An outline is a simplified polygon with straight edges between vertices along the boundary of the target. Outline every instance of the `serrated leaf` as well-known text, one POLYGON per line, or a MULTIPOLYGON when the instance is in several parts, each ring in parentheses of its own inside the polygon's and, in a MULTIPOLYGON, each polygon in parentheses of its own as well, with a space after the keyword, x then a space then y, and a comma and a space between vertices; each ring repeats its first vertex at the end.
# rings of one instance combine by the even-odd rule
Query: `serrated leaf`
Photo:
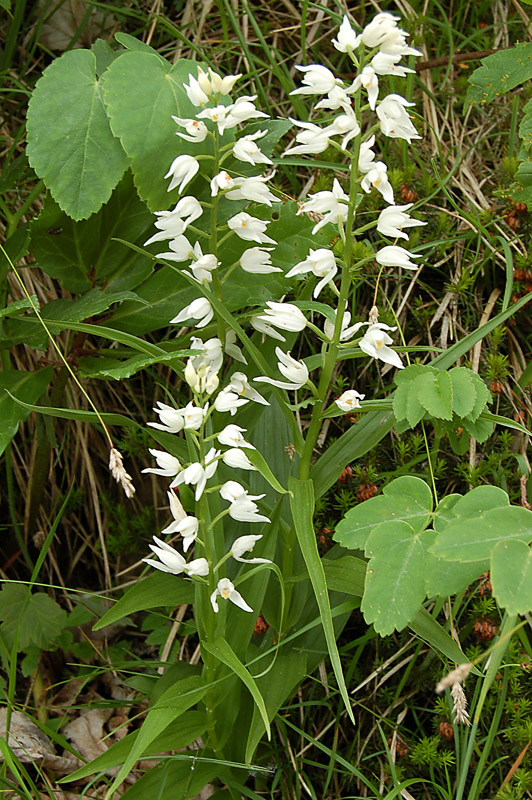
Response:
POLYGON ((5 449, 18 430, 19 422, 27 419, 32 409, 22 406, 13 399, 7 392, 15 393, 17 397, 31 405, 35 403, 43 393, 53 377, 53 367, 46 367, 45 369, 29 372, 13 370, 3 370, 0 374, 0 455, 5 449))
POLYGON ((173 607, 182 604, 194 602, 194 587, 192 583, 173 575, 158 572, 150 575, 129 589, 122 598, 105 613, 102 618, 95 623, 94 630, 98 630, 125 617, 137 611, 169 605, 173 607))
POLYGON ((412 382, 419 375, 429 374, 438 375, 438 370, 430 366, 418 364, 414 364, 406 367, 404 369, 397 372, 394 378, 394 381, 398 387, 404 383, 412 382))
POLYGON ((464 417, 470 414, 473 410, 475 406, 477 398, 477 392, 475 388, 473 376, 476 374, 464 367, 455 367, 448 372, 451 381, 453 390, 453 412, 460 417, 464 417))
POLYGON ((425 414, 425 408, 419 403, 413 382, 402 382, 397 388, 393 396, 393 407, 394 413, 398 422, 407 422, 410 428, 415 427, 425 414))
POLYGON ((506 609, 509 615, 525 614, 532 611, 532 550, 525 541, 518 540, 500 542, 493 548, 491 563, 491 577, 493 592, 499 605, 506 609))
POLYGON ((2 622, 0 629, 9 649, 12 644, 18 630, 18 651, 22 650, 32 643, 43 649, 47 648, 61 633, 67 621, 67 614, 54 600, 43 593, 33 593, 25 586, 18 584, 5 584, 0 593, 0 618, 2 622))
POLYGON ((500 541, 519 539, 526 541, 532 541, 532 512, 524 508, 516 506, 509 506, 480 511, 474 518, 474 525, 471 517, 461 518, 456 505, 454 510, 457 517, 457 521, 452 521, 438 536, 435 544, 429 550, 436 556, 452 561, 469 562, 478 562, 488 560, 496 544, 500 541))
POLYGON ((467 433, 480 443, 482 443, 488 439, 492 435, 494 428, 494 424, 487 420, 480 418, 473 422, 467 418, 460 421, 467 433))
POLYGON ((30 165, 44 182, 63 211, 75 220, 85 219, 98 210, 108 199, 127 167, 128 161, 120 143, 111 131, 101 94, 100 82, 96 76, 96 57, 91 51, 82 49, 67 52, 51 63, 37 83, 28 107, 27 124, 28 142, 27 151, 30 165))
POLYGON ((453 398, 453 394, 451 378, 447 372, 442 371, 435 375, 421 375, 415 379, 414 384, 418 401, 430 415, 439 419, 452 420, 453 398))
POLYGON ((432 509, 432 492, 426 483, 417 477, 403 476, 394 480, 384 488, 383 494, 360 503, 348 512, 336 527, 333 539, 343 546, 352 549, 364 549, 368 539, 374 528, 384 522, 398 520, 406 521, 416 533, 424 529, 428 523, 432 509))
POLYGON ((488 56, 481 61, 482 66, 476 69, 469 78, 470 86, 467 93, 466 102, 473 102, 486 103, 491 102, 494 98, 507 93, 521 84, 529 81, 532 77, 532 43, 517 43, 514 48, 501 50, 488 56))
POLYGON ((417 535, 413 528, 401 519, 383 523, 374 529, 366 543, 366 556, 370 556, 367 571, 364 596, 360 607, 368 624, 373 624, 377 633, 386 635, 403 628, 414 619, 425 596, 424 575, 425 550, 422 540, 422 534, 417 535))
MULTIPOLYGON (((171 115, 183 118, 193 118, 197 111, 188 98, 183 86, 190 72, 197 76, 197 63, 182 59, 173 65, 153 52, 143 50, 128 51, 113 62, 102 78, 104 97, 113 133, 119 138, 130 160, 136 186, 140 196, 152 211, 168 208, 177 196, 176 190, 168 196, 167 189, 168 181, 163 179, 175 157, 184 153, 190 153, 191 145, 175 135, 177 127, 171 115)), ((194 154, 208 151, 208 143, 194 146, 194 154)))
POLYGON ((485 408, 491 397, 490 393, 482 379, 475 373, 471 372, 471 376, 474 384, 476 395, 474 406, 471 412, 467 416, 469 420, 474 421, 477 419, 485 408))

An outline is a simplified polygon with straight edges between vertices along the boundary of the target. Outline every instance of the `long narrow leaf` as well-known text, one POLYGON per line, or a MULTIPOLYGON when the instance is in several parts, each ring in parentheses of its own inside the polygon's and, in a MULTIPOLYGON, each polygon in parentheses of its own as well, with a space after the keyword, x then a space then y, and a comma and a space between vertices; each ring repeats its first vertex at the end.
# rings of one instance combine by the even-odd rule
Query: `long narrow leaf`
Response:
POLYGON ((300 546, 314 591, 319 610, 330 659, 340 692, 351 721, 355 722, 344 678, 334 630, 324 568, 318 551, 313 523, 313 516, 315 504, 314 497, 314 485, 312 480, 299 480, 291 476, 289 480, 290 499, 292 512, 295 528, 300 546))

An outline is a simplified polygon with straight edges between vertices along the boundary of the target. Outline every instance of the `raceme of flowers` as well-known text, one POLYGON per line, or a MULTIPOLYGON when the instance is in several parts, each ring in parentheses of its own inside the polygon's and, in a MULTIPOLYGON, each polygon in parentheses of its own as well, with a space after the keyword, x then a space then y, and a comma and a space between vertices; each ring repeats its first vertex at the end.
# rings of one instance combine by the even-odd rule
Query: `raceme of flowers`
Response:
MULTIPOLYGON (((185 437, 197 457, 183 464, 173 454, 155 449, 149 450, 157 465, 143 470, 169 479, 168 498, 172 520, 161 534, 180 536, 184 554, 199 545, 202 555, 188 560, 170 545, 155 537, 151 549, 158 559, 144 559, 154 568, 209 583, 212 610, 218 613, 220 600, 228 600, 244 611, 253 611, 221 569, 227 559, 256 564, 271 564, 266 558, 243 558, 263 536, 241 532, 241 523, 260 523, 266 532, 270 520, 257 504, 265 495, 253 495, 235 479, 221 483, 216 474, 220 463, 243 472, 256 470, 253 444, 245 440, 246 431, 231 420, 249 402, 268 405, 268 401, 255 387, 265 384, 280 390, 316 392, 306 363, 285 347, 276 346, 277 369, 253 379, 254 386, 239 366, 248 364, 233 331, 219 326, 215 337, 191 336, 190 348, 194 351, 184 367, 184 378, 194 397, 183 409, 160 401, 154 410, 159 421, 147 423, 154 429, 185 437), (236 535, 230 549, 215 564, 209 554, 214 524, 184 510, 178 495, 179 487, 190 486, 198 510, 208 493, 218 492, 223 508, 214 522, 228 516, 236 535), (222 430, 213 430, 214 411, 228 419, 222 430), (241 363, 222 375, 227 356, 241 363)), ((177 188, 180 198, 172 209, 156 212, 155 233, 145 243, 169 242, 159 258, 185 266, 182 271, 198 289, 198 296, 175 314, 170 323, 208 329, 216 318, 211 298, 214 286, 220 288, 223 266, 213 242, 237 236, 246 246, 234 267, 258 276, 285 271, 275 263, 276 240, 269 234, 269 222, 253 214, 253 203, 271 208, 280 201, 272 186, 272 160, 261 149, 261 142, 268 133, 267 115, 255 107, 256 96, 229 97, 241 75, 223 76, 198 68, 197 76, 190 74, 183 88, 197 112, 190 118, 173 117, 179 138, 189 143, 190 153, 178 155, 167 170, 168 192, 177 188), (233 214, 209 236, 195 225, 210 213, 215 214, 220 197, 240 204, 233 214), (203 202, 194 194, 185 194, 190 183, 198 178, 207 181, 210 203, 203 202), (226 168, 229 158, 258 170, 269 169, 270 173, 242 176, 226 168), (208 139, 213 145, 214 156, 205 156, 205 149, 194 148, 208 139), (243 126, 250 121, 259 122, 259 129, 249 135, 243 126)), ((375 130, 387 137, 411 141, 420 138, 410 116, 411 103, 395 92, 380 98, 382 76, 404 77, 413 70, 399 63, 404 56, 421 54, 406 43, 407 34, 398 27, 397 16, 381 12, 358 34, 346 16, 332 44, 341 52, 350 55, 357 72, 349 86, 321 64, 297 66, 303 83, 292 95, 321 95, 313 110, 327 113, 327 122, 291 120, 296 127, 295 142, 283 155, 317 155, 332 145, 346 154, 356 175, 355 185, 365 194, 377 190, 387 205, 372 224, 380 235, 394 240, 376 251, 375 260, 382 269, 389 267, 417 270, 420 256, 397 244, 397 240, 408 240, 408 228, 425 224, 409 215, 412 204, 396 205, 387 166, 375 152, 375 130), (371 135, 363 134, 363 120, 368 110, 376 115, 369 127, 371 135)), ((285 332, 300 333, 310 326, 325 343, 341 347, 357 345, 361 353, 402 369, 403 365, 388 332, 396 329, 379 322, 375 309, 370 320, 352 323, 346 301, 326 315, 322 331, 309 321, 297 302, 267 302, 264 307, 243 314, 241 325, 286 344, 285 332), (366 328, 360 339, 352 341, 361 328, 366 328)), ((348 222, 355 229, 355 212, 348 189, 335 177, 330 190, 319 191, 300 203, 298 214, 307 214, 314 220, 313 235, 330 223, 336 226, 345 246, 348 222)), ((342 269, 349 268, 329 247, 317 247, 285 272, 285 277, 314 280, 313 299, 317 299, 326 287, 341 298, 336 282, 342 269)), ((349 388, 336 401, 337 408, 347 413, 359 407, 364 396, 349 388)))

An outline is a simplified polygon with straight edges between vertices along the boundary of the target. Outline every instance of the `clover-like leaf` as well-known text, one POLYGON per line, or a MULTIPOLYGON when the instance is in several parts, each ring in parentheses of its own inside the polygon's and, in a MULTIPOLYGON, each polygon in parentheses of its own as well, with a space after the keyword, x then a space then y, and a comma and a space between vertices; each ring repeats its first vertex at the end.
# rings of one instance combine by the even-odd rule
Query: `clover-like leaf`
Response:
POLYGON ((411 476, 403 476, 393 481, 383 489, 383 494, 359 504, 349 511, 337 527, 333 538, 343 546, 352 549, 364 549, 369 536, 376 527, 384 522, 399 520, 406 522, 417 533, 425 528, 429 521, 432 509, 432 493, 428 485, 419 478, 411 476))
POLYGON ((453 412, 460 417, 465 417, 473 411, 477 400, 477 393, 474 381, 475 372, 464 367, 455 367, 448 372, 451 381, 453 390, 453 412))
POLYGON ((501 541, 520 539, 528 542, 532 541, 532 512, 527 509, 516 506, 508 506, 479 511, 478 515, 460 518, 457 504, 454 510, 457 517, 456 521, 450 522, 444 530, 439 534, 436 542, 430 549, 433 554, 451 561, 470 562, 483 562, 490 558, 494 547, 501 541))
POLYGON ((440 371, 437 375, 426 373, 416 378, 414 385, 417 392, 417 398, 420 404, 427 410, 430 415, 439 419, 443 419, 448 420, 452 419, 453 403, 453 388, 451 379, 448 373, 444 371, 440 371))
POLYGON ((500 541, 493 550, 492 554, 491 577, 493 593, 500 605, 505 608, 510 615, 523 614, 532 611, 532 550, 524 540, 511 540, 509 541, 500 541))
POLYGON ((364 596, 360 607, 367 623, 373 623, 377 634, 386 635, 403 628, 414 618, 425 596, 424 573, 425 551, 424 538, 427 533, 417 534, 409 524, 402 520, 396 520, 379 524, 369 536, 366 546, 366 555, 371 557, 367 569, 364 596))
POLYGON ((0 630, 9 649, 12 645, 18 629, 18 647, 19 651, 26 648, 31 642, 43 649, 47 648, 61 633, 67 621, 67 614, 54 600, 43 593, 30 593, 25 586, 18 584, 6 584, 0 592, 0 630))
POLYGON ((49 65, 37 83, 28 107, 27 122, 28 145, 27 151, 30 164, 45 184, 62 210, 75 220, 85 219, 106 203, 129 163, 119 141, 112 133, 102 98, 100 82, 96 74, 96 58, 93 52, 81 49, 67 52, 49 65))

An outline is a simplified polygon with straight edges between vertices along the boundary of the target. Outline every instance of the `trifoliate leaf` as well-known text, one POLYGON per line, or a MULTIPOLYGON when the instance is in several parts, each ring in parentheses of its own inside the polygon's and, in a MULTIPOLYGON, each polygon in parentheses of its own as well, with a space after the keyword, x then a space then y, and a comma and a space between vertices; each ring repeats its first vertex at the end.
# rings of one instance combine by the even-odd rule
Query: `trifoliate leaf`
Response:
POLYGON ((432 492, 426 483, 417 477, 403 476, 393 481, 383 490, 383 494, 359 504, 349 511, 337 527, 333 538, 343 546, 352 549, 364 549, 371 532, 380 524, 387 521, 400 520, 405 521, 417 533, 425 528, 428 523, 432 509, 432 492))
POLYGON ((453 389, 451 379, 447 372, 442 371, 435 375, 427 373, 416 378, 414 384, 417 391, 417 398, 420 404, 427 410, 430 415, 439 419, 451 420, 453 407, 453 389))
POLYGON ((520 540, 500 541, 493 550, 491 565, 491 577, 493 592, 500 606, 504 607, 509 615, 524 614, 532 611, 532 550, 525 541, 520 540))
POLYGON ((18 651, 24 650, 31 642, 42 649, 46 649, 61 633, 67 621, 67 614, 54 600, 43 593, 30 593, 26 586, 18 584, 6 584, 0 592, 0 631, 9 649, 14 641, 15 635, 18 629, 18 651))

